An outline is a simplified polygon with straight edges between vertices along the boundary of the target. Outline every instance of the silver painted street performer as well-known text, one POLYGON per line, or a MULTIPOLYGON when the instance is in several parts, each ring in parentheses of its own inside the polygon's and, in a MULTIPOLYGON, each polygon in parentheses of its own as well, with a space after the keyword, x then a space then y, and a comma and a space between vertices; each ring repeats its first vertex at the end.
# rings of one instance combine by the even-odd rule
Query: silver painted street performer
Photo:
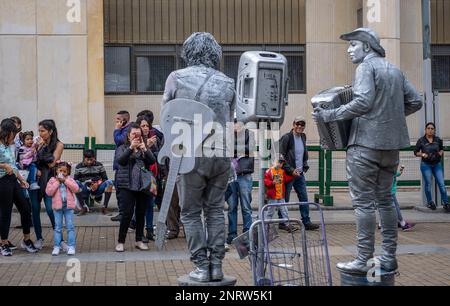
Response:
POLYGON ((351 42, 348 51, 353 63, 358 65, 353 85, 353 100, 347 104, 335 109, 325 110, 317 108, 312 115, 314 120, 328 122, 347 120, 352 120, 351 129, 347 149, 347 176, 356 217, 357 233, 357 258, 350 262, 336 264, 339 270, 350 273, 366 273, 370 268, 367 264, 369 260, 373 258, 374 251, 376 222, 375 211, 378 206, 382 228, 382 255, 374 259, 386 273, 394 271, 398 268, 396 257, 397 241, 397 217, 390 193, 393 179, 399 163, 399 150, 411 146, 405 117, 421 109, 423 103, 418 93, 400 70, 385 59, 385 49, 381 46, 379 37, 373 30, 365 28, 359 28, 350 33, 342 35, 341 39, 351 42))
MULTIPOLYGON (((226 153, 225 139, 221 144, 214 143, 210 149, 214 152, 213 156, 195 158, 195 168, 190 172, 179 176, 177 182, 181 211, 181 220, 184 226, 188 246, 195 269, 189 275, 190 279, 201 282, 218 281, 223 280, 222 261, 225 255, 225 222, 223 210, 225 190, 226 191, 231 162, 226 153), (204 224, 201 218, 203 211, 204 224)), ((225 129, 227 123, 230 122, 235 110, 235 82, 217 70, 222 56, 222 51, 221 47, 210 33, 198 32, 193 34, 184 42, 182 56, 188 67, 171 73, 167 79, 162 106, 175 99, 186 99, 195 100, 206 105, 214 112, 216 122, 225 129)), ((187 107, 180 103, 179 108, 187 107)))

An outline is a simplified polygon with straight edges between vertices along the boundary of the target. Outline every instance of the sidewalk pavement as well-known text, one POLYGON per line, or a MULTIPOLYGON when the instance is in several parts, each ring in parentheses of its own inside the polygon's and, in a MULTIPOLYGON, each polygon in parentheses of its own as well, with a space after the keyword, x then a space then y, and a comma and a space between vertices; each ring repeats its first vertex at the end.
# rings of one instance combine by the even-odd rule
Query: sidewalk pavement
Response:
MULTIPOLYGON (((178 286, 177 278, 190 272, 192 268, 184 236, 168 241, 164 250, 158 251, 152 241, 149 245, 150 251, 139 251, 134 248, 134 234, 129 232, 124 253, 117 253, 113 250, 117 240, 119 223, 109 220, 116 211, 111 211, 108 216, 95 212, 75 218, 77 237, 77 256, 69 257, 64 254, 57 257, 51 257, 53 234, 49 220, 45 213, 41 213, 41 218, 46 246, 37 254, 29 254, 17 249, 11 258, 0 257, 0 285, 55 285, 122 286, 129 285, 148 286, 178 286), (72 267, 79 262, 80 272, 80 279, 71 278, 72 267)), ((396 285, 424 286, 429 285, 450 286, 450 280, 450 215, 441 211, 419 210, 414 208, 420 198, 418 192, 399 192, 399 198, 405 219, 417 224, 412 232, 399 232, 398 257, 400 275, 396 277, 396 285)), ((335 206, 343 209, 324 210, 324 215, 333 281, 333 285, 340 286, 340 276, 335 267, 337 262, 351 260, 356 252, 355 244, 356 230, 353 211, 349 202, 344 202, 347 196, 344 192, 336 195, 335 206)), ((237 285, 246 286, 253 285, 249 259, 240 260, 236 251, 233 247, 226 255, 224 261, 224 272, 237 278, 237 285)), ((18 215, 14 212, 9 240, 18 245, 22 236, 20 230, 13 228, 21 222, 18 215)), ((311 220, 319 224, 320 216, 317 210, 311 210, 311 220)), ((377 253, 380 253, 380 231, 377 231, 377 253)), ((299 211, 290 211, 290 218, 299 218, 299 211)), ((117 206, 113 195, 110 207, 115 210, 117 206)), ((282 238, 289 239, 288 233, 279 232, 282 238)), ((239 213, 239 223, 243 223, 239 213)), ((157 220, 157 211, 153 220, 157 220)), ((239 225, 239 231, 243 228, 239 225)))

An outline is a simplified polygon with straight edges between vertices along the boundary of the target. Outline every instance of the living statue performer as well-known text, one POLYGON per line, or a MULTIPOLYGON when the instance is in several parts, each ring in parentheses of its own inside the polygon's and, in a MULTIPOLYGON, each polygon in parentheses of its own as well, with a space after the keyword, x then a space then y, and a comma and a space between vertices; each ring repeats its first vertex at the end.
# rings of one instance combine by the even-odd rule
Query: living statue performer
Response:
POLYGON ((337 263, 337 269, 350 273, 365 273, 369 270, 368 261, 373 258, 374 252, 376 220, 375 211, 378 205, 382 228, 382 256, 374 258, 380 268, 388 272, 395 271, 398 267, 396 258, 397 238, 397 217, 391 194, 392 181, 399 163, 399 149, 411 146, 405 117, 421 109, 423 103, 418 93, 400 70, 385 59, 385 51, 381 45, 379 37, 373 30, 366 28, 358 28, 352 32, 341 36, 342 40, 349 41, 348 53, 353 63, 358 65, 353 85, 353 101, 332 110, 315 109, 312 115, 315 121, 321 120, 328 122, 347 120, 352 120, 347 150, 347 176, 356 217, 357 233, 357 256, 355 260, 345 263, 337 263))
MULTIPOLYGON (((213 157, 195 157, 195 167, 191 172, 179 175, 177 182, 181 211, 181 220, 184 226, 188 246, 195 269, 189 273, 190 279, 201 282, 218 281, 223 279, 222 262, 225 255, 225 221, 223 212, 224 196, 226 190, 231 163, 230 159, 226 157, 226 145, 225 139, 222 144, 214 143, 209 149, 214 151, 213 157), (202 219, 203 212, 204 223, 202 219)), ((216 69, 218 68, 222 55, 221 47, 210 33, 198 32, 192 34, 183 44, 182 57, 188 67, 171 73, 167 80, 162 104, 164 105, 175 99, 186 99, 195 100, 207 106, 214 112, 216 123, 221 125, 225 131, 226 124, 230 122, 235 110, 235 82, 216 69)), ((182 102, 178 107, 183 108, 182 102)))

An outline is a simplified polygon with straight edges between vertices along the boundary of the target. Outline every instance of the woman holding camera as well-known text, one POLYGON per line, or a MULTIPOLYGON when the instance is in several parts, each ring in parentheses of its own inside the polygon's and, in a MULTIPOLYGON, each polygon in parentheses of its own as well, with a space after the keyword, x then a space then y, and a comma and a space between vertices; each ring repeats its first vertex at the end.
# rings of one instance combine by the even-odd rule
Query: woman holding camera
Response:
POLYGON ((37 241, 36 239, 35 248, 42 249, 44 241, 42 235, 42 230, 40 216, 42 198, 44 201, 45 207, 48 217, 49 215, 53 230, 55 227, 55 221, 52 206, 52 198, 45 193, 46 186, 53 174, 56 161, 60 160, 64 149, 64 144, 59 140, 56 125, 54 120, 44 120, 39 123, 39 138, 37 152, 37 159, 36 163, 38 170, 37 176, 40 189, 38 190, 29 191, 32 205, 32 211, 33 223, 37 241))
POLYGON ((432 199, 431 186, 432 176, 434 176, 439 188, 444 209, 450 213, 450 209, 447 192, 445 186, 442 166, 441 163, 441 159, 444 153, 443 148, 443 141, 435 135, 436 131, 436 127, 435 124, 430 122, 426 124, 425 135, 418 140, 414 152, 417 157, 421 157, 421 165, 420 167, 425 185, 425 192, 427 200, 427 207, 433 210, 437 209, 435 204, 432 199))
POLYGON ((125 240, 135 207, 136 219, 136 242, 135 247, 141 250, 147 250, 148 246, 142 242, 144 225, 145 214, 149 200, 149 196, 140 191, 141 187, 141 168, 148 169, 156 160, 153 154, 146 144, 143 140, 143 133, 141 127, 136 123, 130 123, 125 144, 118 147, 116 157, 116 162, 118 166, 116 177, 116 187, 120 190, 123 207, 123 213, 120 224, 118 243, 115 249, 118 252, 123 252, 125 240))

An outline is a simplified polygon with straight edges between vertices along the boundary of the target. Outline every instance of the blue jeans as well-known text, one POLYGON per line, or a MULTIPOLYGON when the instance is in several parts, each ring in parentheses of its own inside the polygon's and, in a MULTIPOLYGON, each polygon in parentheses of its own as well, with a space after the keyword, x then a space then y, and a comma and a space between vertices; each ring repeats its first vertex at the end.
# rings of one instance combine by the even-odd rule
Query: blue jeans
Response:
POLYGON ((75 247, 76 243, 75 236, 75 229, 73 220, 74 214, 74 210, 65 208, 60 210, 54 210, 55 221, 54 238, 54 247, 60 247, 62 239, 63 217, 64 217, 68 237, 67 244, 70 247, 75 247))
POLYGON ((430 203, 432 200, 431 183, 433 174, 440 191, 442 202, 445 204, 449 204, 447 192, 445 186, 442 165, 439 163, 434 165, 430 165, 426 163, 422 162, 420 168, 424 180, 425 186, 424 185, 425 190, 425 194, 427 199, 427 203, 430 203))
MULTIPOLYGON (((293 180, 286 184, 285 189, 285 202, 289 204, 290 194, 293 187, 297 194, 299 202, 308 202, 308 199, 306 187, 306 181, 304 175, 302 175, 293 179, 293 180)), ((312 223, 309 216, 309 205, 299 205, 302 222, 305 225, 312 223)))
POLYGON ((108 180, 99 185, 99 187, 94 191, 92 191, 88 190, 86 184, 83 183, 77 180, 76 182, 81 190, 81 194, 83 198, 83 199, 87 200, 89 197, 89 195, 92 195, 96 197, 101 196, 105 191, 108 187, 113 185, 113 181, 112 180, 108 180))
POLYGON ((396 194, 392 194, 393 203, 396 209, 398 218, 398 221, 401 222, 403 221, 403 217, 400 210, 400 206, 396 197, 396 194))
POLYGON ((29 176, 28 174, 27 182, 30 184, 37 183, 37 179, 36 174, 37 176, 37 170, 38 170, 35 163, 31 163, 25 170, 29 171, 29 176))
MULTIPOLYGON (((36 239, 42 239, 42 230, 40 217, 41 205, 40 201, 38 201, 38 192, 41 192, 41 190, 29 190, 29 194, 32 205, 32 215, 34 230, 36 235, 36 239)), ((52 198, 46 195, 45 194, 44 199, 45 208, 48 216, 49 216, 53 230, 55 227, 55 221, 54 214, 52 208, 52 198)))
POLYGON ((226 193, 225 198, 229 206, 228 215, 228 222, 229 220, 227 243, 230 244, 233 239, 237 237, 237 227, 238 205, 240 199, 243 221, 243 233, 249 230, 252 223, 252 211, 251 206, 253 182, 252 177, 249 173, 248 175, 244 175, 238 176, 236 181, 229 183, 226 193))

